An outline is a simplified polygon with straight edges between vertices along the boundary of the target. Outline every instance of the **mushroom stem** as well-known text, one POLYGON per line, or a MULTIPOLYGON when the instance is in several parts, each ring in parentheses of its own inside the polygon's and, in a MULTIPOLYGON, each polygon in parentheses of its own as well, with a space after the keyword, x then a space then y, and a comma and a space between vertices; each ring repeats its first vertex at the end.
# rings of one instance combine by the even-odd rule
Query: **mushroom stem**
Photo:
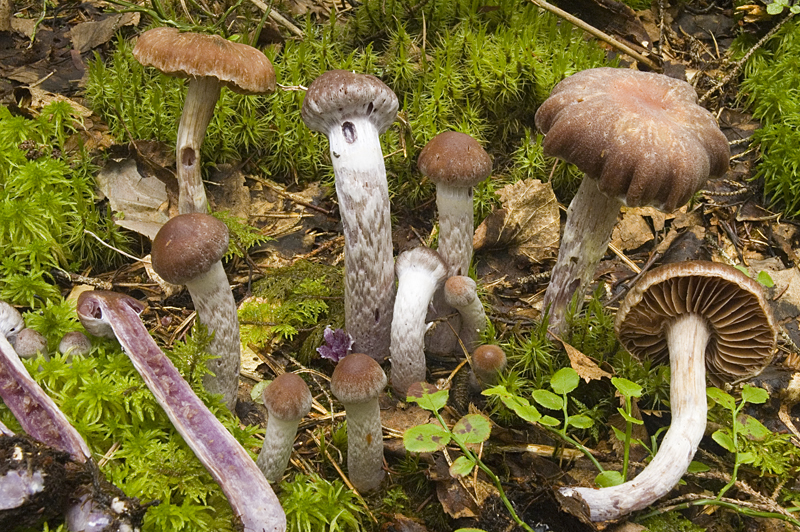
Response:
POLYGON ((668 493, 679 481, 688 468, 705 431, 707 412, 705 369, 705 352, 711 334, 704 318, 694 314, 689 314, 678 318, 668 326, 666 333, 670 356, 671 379, 670 392, 671 424, 654 458, 636 478, 617 486, 599 489, 567 487, 559 490, 562 496, 580 496, 589 508, 591 521, 603 521, 614 520, 632 512, 645 508, 668 493))
POLYGON ((221 262, 216 262, 207 273, 198 278, 185 282, 200 320, 214 336, 208 347, 209 352, 218 356, 207 362, 207 367, 212 373, 204 376, 203 382, 207 392, 223 395, 223 401, 233 413, 237 400, 239 374, 241 361, 240 333, 236 305, 228 280, 221 262))
POLYGON ((360 492, 367 492, 377 490, 385 474, 383 467, 383 452, 384 448, 381 423, 379 401, 377 396, 368 402, 344 404, 347 419, 348 473, 353 484, 360 492))
POLYGON ((353 117, 348 121, 331 127, 328 134, 337 195, 345 239, 345 328, 354 340, 353 350, 366 353, 382 362, 389 352, 394 299, 394 267, 392 254, 391 225, 388 187, 378 130, 368 118, 353 117))
POLYGON ((150 336, 139 316, 143 306, 132 298, 111 292, 92 291, 83 293, 78 301, 78 315, 85 327, 93 334, 114 335, 175 427, 224 492, 244 532, 277 532, 286 530, 285 515, 278 500, 264 476, 244 449, 202 402, 150 336))
POLYGON ((576 291, 580 296, 577 303, 579 310, 582 305, 583 293, 592 280, 597 266, 607 250, 618 215, 623 204, 621 200, 607 196, 598 189, 596 180, 585 176, 567 211, 567 216, 557 261, 544 297, 543 309, 549 313, 549 328, 556 334, 561 335, 567 330, 566 317, 567 309, 576 291))
POLYGON ((439 224, 439 238, 437 251, 447 265, 449 276, 460 275, 468 275, 469 268, 473 252, 474 214, 472 187, 457 187, 438 184, 436 196, 439 224))
POLYGON ((279 420, 276 415, 271 415, 268 420, 262 448, 256 461, 257 465, 269 482, 276 483, 280 481, 289 462, 295 438, 300 420, 279 420))
POLYGON ((199 212, 205 213, 209 210, 201 174, 201 150, 207 128, 213 115, 221 90, 221 83, 214 77, 198 77, 188 80, 187 93, 177 135, 176 152, 176 164, 179 189, 179 214, 199 212))

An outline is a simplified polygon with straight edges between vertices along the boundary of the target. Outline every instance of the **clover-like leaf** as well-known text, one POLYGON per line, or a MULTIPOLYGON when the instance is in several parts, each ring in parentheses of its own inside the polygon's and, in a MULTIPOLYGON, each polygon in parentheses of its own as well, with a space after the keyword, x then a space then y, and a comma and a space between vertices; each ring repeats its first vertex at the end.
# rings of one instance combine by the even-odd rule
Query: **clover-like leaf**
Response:
POLYGON ((595 477, 595 483, 602 488, 605 488, 619 485, 623 483, 624 479, 621 473, 617 471, 603 471, 595 477))
POLYGON ((554 427, 558 426, 561 422, 557 419, 547 415, 541 417, 539 421, 540 424, 547 426, 554 427))
POLYGON ((454 439, 463 444, 471 443, 475 444, 484 442, 489 438, 491 430, 491 425, 489 419, 480 414, 468 414, 459 419, 453 427, 452 431, 454 439))
POLYGON ((757 419, 746 414, 738 414, 736 427, 737 433, 751 440, 762 441, 773 433, 757 419))
POLYGON ((733 397, 728 394, 720 389, 715 387, 708 387, 707 390, 707 396, 722 407, 732 411, 734 410, 736 406, 733 397))
POLYGON ((425 424, 412 427, 406 430, 403 437, 403 442, 406 449, 411 452, 433 452, 444 448, 450 441, 450 434, 446 431, 437 425, 429 424, 425 424))
POLYGON ((579 429, 587 429, 593 426, 594 420, 584 415, 575 415, 568 418, 569 425, 570 425, 579 429))
POLYGON ((550 410, 560 410, 563 408, 564 404, 562 397, 548 390, 533 390, 533 399, 541 406, 550 410))
POLYGON ((411 384, 407 391, 407 402, 413 403, 417 403, 420 408, 433 412, 439 411, 446 405, 448 398, 448 390, 440 390, 431 384, 423 382, 411 384))
POLYGON ((687 469, 687 472, 692 473, 700 473, 705 472, 710 470, 709 466, 701 462, 695 461, 691 461, 687 469))
POLYGON ((465 456, 460 456, 453 462, 449 469, 449 472, 452 477, 461 477, 469 475, 475 466, 475 462, 465 456))
POLYGON ((753 404, 763 404, 769 399, 769 395, 767 391, 761 388, 745 384, 743 387, 741 394, 742 401, 753 404))
POLYGON ((639 397, 642 395, 643 389, 640 385, 627 379, 617 377, 613 377, 611 381, 614 386, 619 392, 619 393, 625 397, 639 397))
POLYGON ((716 430, 712 435, 712 439, 716 442, 727 451, 734 453, 736 452, 736 448, 732 439, 729 434, 725 431, 721 430, 716 430))
POLYGON ((573 368, 569 367, 567 368, 563 368, 554 373, 550 380, 551 387, 556 394, 562 395, 567 394, 577 388, 580 378, 577 372, 573 368))
POLYGON ((643 425, 643 420, 639 419, 636 418, 628 414, 624 409, 620 408, 617 408, 618 412, 626 421, 636 425, 643 425))

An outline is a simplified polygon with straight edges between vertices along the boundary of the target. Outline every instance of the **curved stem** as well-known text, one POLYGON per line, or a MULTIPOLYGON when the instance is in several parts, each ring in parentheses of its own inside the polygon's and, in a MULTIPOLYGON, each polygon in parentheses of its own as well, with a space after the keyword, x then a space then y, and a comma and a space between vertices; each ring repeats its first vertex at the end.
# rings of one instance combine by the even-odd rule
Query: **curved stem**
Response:
POLYGON ((559 490, 562 496, 579 496, 588 505, 592 522, 613 520, 637 510, 645 508, 669 492, 686 472, 701 440, 706 426, 707 407, 705 373, 705 350, 710 335, 704 318, 691 314, 679 318, 667 327, 667 339, 670 355, 671 380, 670 389, 671 424, 655 457, 636 478, 617 486, 599 489, 567 487, 559 490))
POLYGON ((258 456, 256 463, 269 482, 273 483, 279 482, 288 464, 300 420, 285 421, 271 415, 268 420, 262 448, 258 456))

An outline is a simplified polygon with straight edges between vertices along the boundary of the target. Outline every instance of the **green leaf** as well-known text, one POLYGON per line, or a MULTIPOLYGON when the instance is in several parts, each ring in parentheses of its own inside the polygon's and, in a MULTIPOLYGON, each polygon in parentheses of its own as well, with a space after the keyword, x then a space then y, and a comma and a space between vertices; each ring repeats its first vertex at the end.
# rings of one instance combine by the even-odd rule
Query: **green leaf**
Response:
POLYGON ((626 438, 626 435, 624 431, 616 427, 612 426, 611 427, 617 439, 624 442, 626 438))
POLYGON ((737 419, 737 433, 751 440, 762 441, 773 434, 771 431, 763 425, 760 421, 753 417, 746 414, 740 414, 737 419))
POLYGON ((741 395, 742 401, 749 403, 756 404, 763 404, 769 399, 769 395, 767 391, 761 388, 756 387, 749 385, 744 385, 742 391, 741 395))
POLYGON ((617 377, 613 377, 611 381, 614 386, 619 392, 619 393, 625 397, 639 397, 642 395, 643 389, 640 385, 627 379, 617 377))
POLYGON ((497 394, 490 394, 499 396, 504 405, 516 413, 521 418, 531 423, 536 423, 540 420, 541 415, 537 409, 530 404, 528 400, 518 396, 510 394, 506 391, 504 395, 499 393, 497 394))
POLYGON ((545 415, 540 418, 539 423, 546 426, 555 427, 561 424, 560 420, 554 418, 550 416, 545 415))
POLYGON ((754 462, 757 456, 751 451, 743 452, 737 454, 736 459, 739 464, 750 464, 754 462))
POLYGON ((573 368, 563 368, 552 375, 550 382, 551 386, 554 392, 560 395, 568 394, 576 388, 577 388, 580 379, 578 374, 573 368))
POLYGON ((700 473, 705 472, 710 470, 709 466, 701 462, 695 461, 691 461, 687 469, 687 472, 692 473, 700 473))
POLYGON ((730 435, 726 431, 720 430, 716 430, 712 435, 712 439, 725 449, 730 452, 735 453, 736 449, 733 441, 730 435))
POLYGON ((484 442, 489 438, 491 430, 491 425, 489 419, 481 414, 467 414, 457 421, 452 430, 453 438, 463 444, 470 443, 476 444, 484 442))
POLYGON ((768 288, 774 287, 774 282, 773 280, 767 271, 762 270, 758 273, 757 277, 757 281, 764 286, 768 288))
POLYGON ((784 6, 779 0, 775 0, 766 6, 766 10, 768 14, 772 15, 776 15, 780 14, 783 10, 784 6))
POLYGON ((592 419, 587 416, 583 415, 577 415, 568 417, 569 425, 570 425, 579 429, 587 429, 592 427, 594 423, 592 419))
POLYGON ((533 391, 533 398, 537 403, 545 408, 552 410, 560 410, 564 407, 563 398, 547 390, 538 389, 533 391))
POLYGON ((416 403, 425 410, 436 412, 440 410, 446 405, 448 398, 449 390, 439 390, 431 384, 422 382, 423 383, 416 383, 409 388, 407 398, 407 402, 416 403))
POLYGON ((411 427, 405 431, 403 438, 403 442, 406 449, 411 452, 433 452, 441 449, 450 442, 450 434, 446 431, 437 425, 428 424, 411 427))
POLYGON ((476 463, 465 456, 460 456, 453 462, 449 469, 449 472, 452 477, 461 477, 469 475, 476 463))
POLYGON ((707 390, 707 396, 722 407, 732 411, 736 408, 735 402, 732 396, 723 391, 718 388, 714 387, 709 387, 707 390))
POLYGON ((626 421, 636 425, 643 425, 643 421, 639 419, 635 418, 627 413, 624 409, 620 408, 617 409, 619 413, 626 421))
POLYGON ((619 485, 623 483, 624 479, 621 473, 617 471, 604 471, 596 476, 595 483, 602 488, 611 487, 619 485))
POLYGON ((747 268, 745 266, 738 264, 734 266, 734 267, 745 275, 749 277, 750 277, 750 275, 747 268))
POLYGON ((262 394, 264 390, 272 381, 270 380, 265 380, 259 382, 252 387, 250 394, 252 401, 258 404, 262 404, 262 394))

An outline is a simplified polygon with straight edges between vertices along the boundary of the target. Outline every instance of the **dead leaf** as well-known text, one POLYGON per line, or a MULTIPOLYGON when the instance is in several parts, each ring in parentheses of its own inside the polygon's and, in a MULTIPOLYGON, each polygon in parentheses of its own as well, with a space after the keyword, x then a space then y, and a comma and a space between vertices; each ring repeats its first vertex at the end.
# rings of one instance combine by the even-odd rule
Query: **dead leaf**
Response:
POLYGON ((140 13, 124 13, 110 16, 98 22, 88 22, 80 23, 71 28, 70 33, 71 41, 74 49, 81 53, 86 52, 111 40, 119 29, 124 26, 131 25, 138 25, 140 17, 140 13))
POLYGON ((552 334, 563 346, 570 360, 571 366, 586 383, 592 380, 598 380, 602 378, 612 378, 611 374, 603 370, 591 359, 556 335, 552 334))
POLYGON ((497 191, 503 207, 489 215, 476 230, 473 241, 474 250, 508 247, 511 253, 525 257, 532 263, 540 263, 555 256, 559 243, 559 225, 560 221, 557 202, 550 183, 542 183, 537 180, 528 179, 508 185, 497 191))
POLYGON ((653 232, 643 216, 634 212, 625 212, 619 223, 617 223, 612 232, 612 244, 623 251, 634 250, 651 241, 654 237, 653 232))

